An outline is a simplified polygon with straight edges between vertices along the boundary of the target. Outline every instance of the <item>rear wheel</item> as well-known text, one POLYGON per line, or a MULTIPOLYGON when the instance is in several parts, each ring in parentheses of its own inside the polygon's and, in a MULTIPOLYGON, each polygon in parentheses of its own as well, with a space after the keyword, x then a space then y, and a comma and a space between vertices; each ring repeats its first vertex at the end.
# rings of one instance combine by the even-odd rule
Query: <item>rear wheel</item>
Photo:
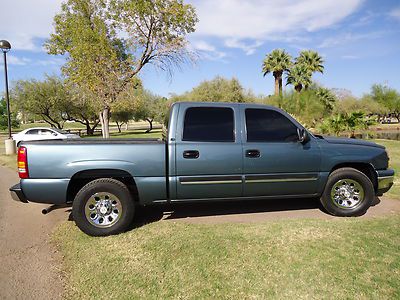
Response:
POLYGON ((358 216, 364 214, 372 204, 375 197, 373 185, 371 181, 364 173, 352 168, 342 168, 334 171, 329 177, 323 194, 321 198, 321 203, 328 213, 338 216, 358 216))
POLYGON ((132 197, 128 189, 124 184, 117 180, 108 178, 97 179, 85 185, 77 194, 73 203, 72 211, 75 222, 80 229, 87 234, 93 236, 103 236, 117 234, 126 230, 132 221, 135 209, 132 197))

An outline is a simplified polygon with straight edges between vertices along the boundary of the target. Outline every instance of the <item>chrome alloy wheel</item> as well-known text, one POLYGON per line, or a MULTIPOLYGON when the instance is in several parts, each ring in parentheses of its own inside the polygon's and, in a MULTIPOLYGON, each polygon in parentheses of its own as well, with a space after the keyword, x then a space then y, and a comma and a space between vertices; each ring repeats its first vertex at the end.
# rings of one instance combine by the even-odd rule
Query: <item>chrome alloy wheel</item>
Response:
POLYGON ((113 226, 120 218, 122 213, 122 206, 120 200, 114 195, 110 193, 103 192, 99 192, 91 196, 87 202, 85 206, 85 215, 88 221, 93 225, 100 228, 105 228, 113 226))
POLYGON ((334 204, 339 207, 345 209, 352 209, 359 205, 364 199, 364 190, 362 186, 356 181, 351 179, 341 179, 334 184, 331 190, 331 198, 334 204))

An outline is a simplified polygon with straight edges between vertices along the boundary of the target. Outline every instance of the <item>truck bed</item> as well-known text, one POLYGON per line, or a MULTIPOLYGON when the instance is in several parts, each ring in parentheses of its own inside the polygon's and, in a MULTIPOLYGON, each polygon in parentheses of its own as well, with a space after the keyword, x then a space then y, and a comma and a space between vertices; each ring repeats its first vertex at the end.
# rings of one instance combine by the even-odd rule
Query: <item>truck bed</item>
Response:
POLYGON ((59 140, 51 140, 33 141, 29 141, 21 142, 21 145, 36 144, 42 144, 47 145, 52 144, 63 145, 74 144, 72 145, 81 144, 85 144, 83 145, 92 144, 146 144, 150 143, 151 144, 165 144, 164 140, 153 138, 134 138, 128 139, 124 138, 116 139, 88 138, 86 139, 81 139, 59 140))
POLYGON ((34 202, 53 203, 65 203, 68 186, 70 181, 84 172, 110 172, 114 170, 125 172, 126 176, 132 176, 137 184, 137 188, 141 198, 145 202, 149 202, 166 199, 166 158, 167 148, 164 141, 157 139, 112 139, 108 140, 98 139, 76 139, 78 140, 40 141, 25 142, 21 145, 26 147, 28 164, 29 168, 29 179, 21 179, 21 185, 27 198, 34 202), (40 187, 46 184, 47 192, 43 193, 40 187))

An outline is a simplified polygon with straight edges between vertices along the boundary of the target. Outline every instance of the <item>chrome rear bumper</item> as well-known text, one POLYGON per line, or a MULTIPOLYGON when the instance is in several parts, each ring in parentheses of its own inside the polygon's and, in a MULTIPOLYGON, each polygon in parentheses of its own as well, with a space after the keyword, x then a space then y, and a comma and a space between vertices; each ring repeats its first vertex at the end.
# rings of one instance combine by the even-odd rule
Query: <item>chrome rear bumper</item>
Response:
POLYGON ((20 184, 16 184, 9 189, 12 199, 19 202, 28 203, 28 201, 25 196, 21 189, 20 184))

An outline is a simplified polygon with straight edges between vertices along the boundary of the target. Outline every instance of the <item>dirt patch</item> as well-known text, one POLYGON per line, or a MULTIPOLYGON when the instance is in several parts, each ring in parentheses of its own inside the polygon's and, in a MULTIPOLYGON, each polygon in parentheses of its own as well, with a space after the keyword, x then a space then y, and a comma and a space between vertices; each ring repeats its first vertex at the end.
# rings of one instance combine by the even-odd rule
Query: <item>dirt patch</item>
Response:
POLYGON ((68 215, 64 210, 59 210, 45 216, 41 214, 41 210, 47 205, 20 203, 12 200, 8 191, 9 187, 18 182, 17 174, 8 168, 0 167, 0 289, 0 299, 61 299, 64 289, 60 268, 61 258, 49 241, 51 232, 56 224, 67 219, 68 215))

